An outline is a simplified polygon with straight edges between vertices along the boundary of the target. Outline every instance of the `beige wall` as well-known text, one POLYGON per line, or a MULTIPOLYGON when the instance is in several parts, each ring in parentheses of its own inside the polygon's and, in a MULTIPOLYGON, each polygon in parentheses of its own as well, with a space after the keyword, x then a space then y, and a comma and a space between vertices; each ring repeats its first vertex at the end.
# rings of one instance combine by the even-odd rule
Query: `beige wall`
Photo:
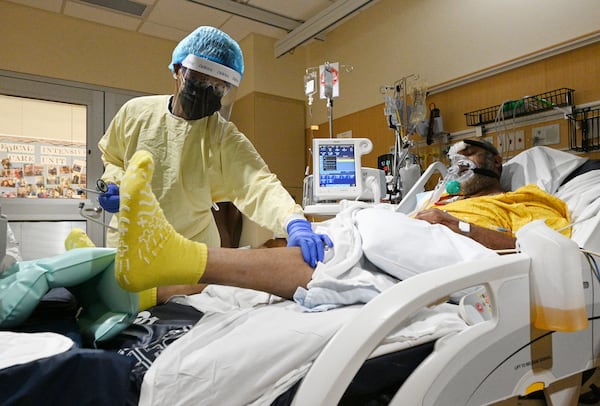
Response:
MULTIPOLYGON (((240 42, 246 58, 246 73, 238 94, 242 97, 255 91, 304 100, 302 82, 305 69, 328 61, 354 65, 353 73, 340 73, 340 97, 335 100, 333 117, 341 117, 382 103, 379 87, 416 72, 431 86, 600 30, 600 8, 595 0, 568 1, 564 0, 505 0, 501 2, 477 0, 380 0, 328 34, 325 41, 315 41, 275 60, 273 54, 274 39, 253 35, 240 42)), ((166 66, 176 43, 18 5, 0 0, 0 69, 150 93, 170 93, 173 83, 166 66)), ((306 125, 327 123, 327 112, 324 101, 316 100, 306 125)))
POLYGON ((275 39, 259 35, 252 35, 239 42, 243 52, 246 68, 242 83, 238 92, 238 97, 242 97, 253 91, 261 92, 278 96, 303 99, 303 78, 306 67, 306 47, 298 48, 294 53, 283 58, 274 59, 274 51, 275 39))
MULTIPOLYGON (((326 40, 308 45, 308 66, 318 65, 328 61, 354 65, 353 73, 340 75, 340 96, 334 102, 334 117, 339 117, 380 104, 383 100, 378 88, 410 74, 417 73, 431 86, 457 78, 546 48, 600 30, 600 9, 597 0, 505 0, 501 1, 483 0, 381 0, 326 35, 326 40)), ((308 123, 320 124, 328 121, 324 101, 316 101, 312 119, 308 123)))
POLYGON ((93 23, 40 10, 0 1, 0 69, 110 87, 150 93, 163 93, 172 91, 172 80, 167 67, 174 44, 173 42, 93 23))
MULTIPOLYGON (((173 81, 167 68, 175 42, 106 26, 11 3, 0 0, 0 69, 109 87, 156 94, 172 93, 173 81)), ((305 67, 305 47, 284 58, 275 59, 273 53, 274 39, 258 35, 252 35, 239 42, 244 54, 246 71, 237 96, 242 97, 255 91, 286 97, 303 98, 302 80, 305 67)))

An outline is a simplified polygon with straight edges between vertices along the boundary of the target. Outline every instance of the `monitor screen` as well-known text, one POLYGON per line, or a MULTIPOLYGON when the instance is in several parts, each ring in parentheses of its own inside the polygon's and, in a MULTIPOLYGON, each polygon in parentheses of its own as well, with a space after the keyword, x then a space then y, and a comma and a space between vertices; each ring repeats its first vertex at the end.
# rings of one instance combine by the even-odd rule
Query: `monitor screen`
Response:
POLYGON ((319 181, 320 187, 332 188, 339 187, 356 187, 355 146, 351 142, 350 144, 319 144, 319 181))
POLYGON ((362 188, 361 169, 361 157, 363 153, 369 152, 372 145, 369 140, 360 138, 350 138, 346 139, 313 139, 313 176, 314 182, 313 193, 316 201, 347 199, 356 199, 361 193, 362 188))

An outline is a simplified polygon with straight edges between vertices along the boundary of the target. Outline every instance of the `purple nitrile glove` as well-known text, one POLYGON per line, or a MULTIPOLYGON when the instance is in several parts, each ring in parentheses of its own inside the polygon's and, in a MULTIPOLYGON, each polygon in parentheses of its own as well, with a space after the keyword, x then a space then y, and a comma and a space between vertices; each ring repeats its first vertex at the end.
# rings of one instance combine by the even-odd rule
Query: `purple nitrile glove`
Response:
POLYGON ((333 248, 333 243, 327 234, 317 234, 313 232, 311 225, 307 220, 302 219, 291 220, 287 227, 288 237, 288 247, 295 246, 299 246, 302 252, 303 258, 307 264, 314 268, 319 260, 321 263, 324 259, 324 249, 325 245, 333 248))
POLYGON ((120 203, 119 186, 111 183, 107 185, 109 190, 99 195, 98 200, 101 207, 106 211, 112 213, 117 213, 119 210, 120 203))

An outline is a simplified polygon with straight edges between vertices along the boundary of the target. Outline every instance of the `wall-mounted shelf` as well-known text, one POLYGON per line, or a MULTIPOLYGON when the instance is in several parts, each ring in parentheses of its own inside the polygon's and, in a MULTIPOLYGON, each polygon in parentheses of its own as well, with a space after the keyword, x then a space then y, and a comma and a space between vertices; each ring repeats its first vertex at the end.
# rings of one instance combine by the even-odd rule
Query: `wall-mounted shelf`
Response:
POLYGON ((572 114, 568 115, 569 121, 568 129, 569 133, 569 146, 571 150, 583 152, 587 152, 596 150, 600 150, 600 108, 587 108, 585 109, 575 110, 572 114))
POLYGON ((528 96, 515 100, 506 101, 499 105, 465 113, 467 126, 479 126, 501 120, 505 120, 550 110, 556 107, 560 107, 573 106, 573 89, 566 88, 562 88, 532 96, 528 96))

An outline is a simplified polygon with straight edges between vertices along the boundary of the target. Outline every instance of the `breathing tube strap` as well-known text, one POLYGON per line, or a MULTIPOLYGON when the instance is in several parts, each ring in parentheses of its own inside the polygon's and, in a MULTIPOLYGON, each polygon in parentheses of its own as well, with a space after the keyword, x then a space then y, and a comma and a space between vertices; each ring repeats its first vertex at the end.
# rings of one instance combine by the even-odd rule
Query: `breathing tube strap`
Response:
POLYGON ((485 176, 492 177, 498 179, 500 179, 500 176, 495 172, 491 170, 483 168, 476 168, 472 169, 475 174, 479 174, 485 176))
POLYGON ((464 143, 470 145, 476 146, 482 148, 491 153, 495 156, 499 154, 498 150, 490 143, 482 141, 466 139, 467 140, 463 140, 464 143))

